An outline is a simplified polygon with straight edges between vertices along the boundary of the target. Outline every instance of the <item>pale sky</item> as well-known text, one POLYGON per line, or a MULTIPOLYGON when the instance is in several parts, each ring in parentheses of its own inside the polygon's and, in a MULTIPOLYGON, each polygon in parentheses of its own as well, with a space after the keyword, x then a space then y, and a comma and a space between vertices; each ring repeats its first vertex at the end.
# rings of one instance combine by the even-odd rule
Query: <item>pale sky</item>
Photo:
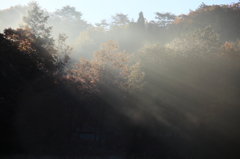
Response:
MULTIPOLYGON (((206 5, 219 4, 230 4, 234 2, 238 2, 238 0, 179 0, 163 0, 165 1, 157 0, 37 0, 41 7, 53 13, 57 9, 59 9, 66 5, 69 5, 76 8, 76 10, 82 12, 83 14, 82 18, 88 22, 93 24, 100 21, 102 19, 107 19, 107 20, 111 19, 111 16, 119 13, 128 14, 129 20, 134 19, 135 22, 138 17, 139 12, 142 11, 145 18, 149 21, 155 19, 155 12, 170 12, 177 15, 182 14, 186 14, 191 10, 195 10, 203 1, 206 5)), ((6 9, 12 6, 20 4, 23 5, 27 5, 30 0, 4 0, 0 5, 0 9, 6 9)))

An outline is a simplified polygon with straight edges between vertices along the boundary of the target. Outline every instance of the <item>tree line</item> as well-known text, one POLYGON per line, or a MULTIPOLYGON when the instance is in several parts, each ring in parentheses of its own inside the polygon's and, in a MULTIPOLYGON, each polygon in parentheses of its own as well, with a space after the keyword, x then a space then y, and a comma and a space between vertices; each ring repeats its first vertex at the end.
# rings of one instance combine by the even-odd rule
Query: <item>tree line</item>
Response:
POLYGON ((190 11, 188 15, 178 15, 156 12, 156 20, 148 21, 144 18, 144 13, 140 11, 138 21, 130 21, 127 14, 118 13, 112 17, 113 21, 109 23, 104 19, 94 25, 82 20, 82 13, 69 6, 65 6, 52 13, 45 11, 35 2, 31 2, 26 6, 16 6, 0 11, 1 21, 1 26, 7 26, 0 35, 0 48, 1 52, 0 65, 0 76, 1 132, 0 136, 2 148, 1 155, 18 154, 49 155, 58 156, 70 154, 74 156, 107 156, 116 155, 126 158, 195 158, 199 157, 208 158, 216 157, 221 158, 236 156, 239 144, 239 87, 239 63, 240 57, 239 24, 239 2, 231 5, 207 5, 203 3, 194 11, 190 11), (24 15, 19 26, 13 30, 13 23, 6 19, 6 14, 14 14, 14 18, 24 15))

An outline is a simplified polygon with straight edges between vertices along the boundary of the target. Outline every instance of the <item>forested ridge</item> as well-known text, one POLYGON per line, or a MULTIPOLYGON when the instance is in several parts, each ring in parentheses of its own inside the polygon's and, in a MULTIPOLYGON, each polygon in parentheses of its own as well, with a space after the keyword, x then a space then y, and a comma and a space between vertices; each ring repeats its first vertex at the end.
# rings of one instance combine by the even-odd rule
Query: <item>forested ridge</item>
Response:
POLYGON ((229 5, 207 5, 203 3, 195 10, 190 10, 188 14, 175 15, 170 12, 155 12, 155 20, 146 19, 143 12, 139 11, 139 17, 136 21, 130 20, 127 14, 119 13, 112 15, 112 21, 102 20, 98 23, 92 24, 82 19, 82 13, 73 7, 68 5, 53 12, 42 9, 37 2, 32 1, 26 6, 19 5, 0 11, 0 87, 0 133, 1 157, 6 158, 37 158, 43 156, 59 158, 63 157, 70 158, 92 158, 96 157, 107 158, 177 158, 181 159, 196 158, 238 158, 240 143, 240 41, 240 2, 229 5))

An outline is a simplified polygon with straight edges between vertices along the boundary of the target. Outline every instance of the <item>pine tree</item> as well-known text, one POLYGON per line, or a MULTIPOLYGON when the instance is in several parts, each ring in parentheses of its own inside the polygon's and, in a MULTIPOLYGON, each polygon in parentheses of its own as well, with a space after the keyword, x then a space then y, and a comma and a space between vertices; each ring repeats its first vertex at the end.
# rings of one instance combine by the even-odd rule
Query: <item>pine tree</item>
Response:
POLYGON ((139 14, 139 19, 138 17, 137 25, 141 28, 145 28, 145 21, 142 10, 139 14))
POLYGON ((23 21, 21 25, 20 23, 20 27, 26 27, 30 28, 35 35, 38 43, 42 46, 46 48, 48 48, 54 45, 54 40, 51 34, 52 30, 52 27, 46 27, 45 24, 47 24, 47 19, 48 21, 49 16, 44 16, 44 14, 43 10, 40 9, 40 7, 37 2, 32 2, 28 4, 30 7, 31 8, 27 11, 28 13, 28 15, 23 17, 23 21))
POLYGON ((111 25, 114 26, 119 26, 126 25, 130 23, 129 18, 127 16, 129 15, 126 14, 118 13, 114 16, 112 16, 113 21, 111 25))
POLYGON ((58 73, 62 72, 69 61, 69 55, 73 48, 65 44, 66 38, 67 40, 67 35, 63 33, 59 35, 58 39, 55 41, 51 33, 52 33, 52 27, 46 27, 46 26, 49 16, 45 16, 43 10, 40 9, 40 7, 37 2, 31 2, 27 5, 29 5, 28 16, 24 16, 22 20, 23 20, 22 24, 20 26, 22 27, 29 28, 34 35, 36 40, 35 45, 36 43, 36 48, 35 52, 39 52, 39 48, 43 48, 53 57, 52 61, 55 65, 58 73))

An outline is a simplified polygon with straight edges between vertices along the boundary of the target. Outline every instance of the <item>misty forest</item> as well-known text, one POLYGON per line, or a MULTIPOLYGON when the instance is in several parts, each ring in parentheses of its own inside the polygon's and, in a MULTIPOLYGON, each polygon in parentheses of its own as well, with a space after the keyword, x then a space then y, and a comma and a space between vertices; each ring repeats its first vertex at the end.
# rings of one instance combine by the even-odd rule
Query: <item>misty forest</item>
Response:
POLYGON ((131 19, 124 13, 118 13, 111 15, 111 21, 104 19, 97 23, 91 24, 82 18, 82 13, 71 6, 67 5, 53 12, 45 11, 37 2, 33 1, 25 5, 18 5, 0 11, 0 124, 1 128, 0 135, 0 156, 5 159, 12 158, 40 158, 44 157, 53 158, 147 158, 170 159, 237 158, 240 147, 240 13, 240 2, 223 5, 207 5, 203 3, 195 10, 190 10, 188 14, 175 15, 170 12, 155 12, 155 20, 144 19, 144 13, 139 11, 137 20, 131 19))

